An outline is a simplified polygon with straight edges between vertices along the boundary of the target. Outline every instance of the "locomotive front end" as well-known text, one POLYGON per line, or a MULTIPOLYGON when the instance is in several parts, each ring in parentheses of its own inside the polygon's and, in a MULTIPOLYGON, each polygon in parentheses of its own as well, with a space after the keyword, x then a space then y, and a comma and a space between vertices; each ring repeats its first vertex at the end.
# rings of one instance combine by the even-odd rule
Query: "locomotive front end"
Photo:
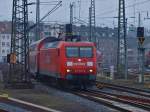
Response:
POLYGON ((97 70, 96 69, 96 51, 95 47, 91 45, 87 45, 87 46, 83 44, 79 45, 73 46, 66 46, 65 49, 65 55, 64 53, 65 57, 65 66, 64 71, 65 69, 65 75, 66 79, 75 84, 83 84, 90 85, 94 84, 94 83, 96 79, 97 70))

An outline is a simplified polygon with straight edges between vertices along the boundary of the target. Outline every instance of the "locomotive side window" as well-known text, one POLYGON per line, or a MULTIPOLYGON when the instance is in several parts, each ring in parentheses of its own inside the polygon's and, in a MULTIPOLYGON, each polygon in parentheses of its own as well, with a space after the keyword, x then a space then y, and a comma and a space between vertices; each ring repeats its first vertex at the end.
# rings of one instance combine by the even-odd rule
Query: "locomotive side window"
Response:
POLYGON ((92 48, 93 47, 80 47, 80 57, 86 57, 91 58, 93 56, 93 52, 91 51, 93 51, 92 48))
POLYGON ((67 57, 79 57, 79 51, 78 47, 66 47, 66 53, 67 57))
POLYGON ((56 48, 59 43, 59 41, 54 42, 46 43, 44 46, 44 48, 56 48))

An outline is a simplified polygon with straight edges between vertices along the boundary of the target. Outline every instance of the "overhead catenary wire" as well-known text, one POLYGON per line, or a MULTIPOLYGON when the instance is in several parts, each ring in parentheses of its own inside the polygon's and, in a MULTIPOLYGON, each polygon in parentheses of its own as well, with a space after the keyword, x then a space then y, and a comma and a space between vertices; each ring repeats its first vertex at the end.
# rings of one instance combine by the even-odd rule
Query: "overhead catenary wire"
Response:
MULTIPOLYGON (((47 17, 54 12, 60 7, 62 6, 62 1, 59 1, 57 5, 52 8, 48 13, 39 20, 39 24, 40 23, 47 17)), ((37 24, 33 24, 35 25, 30 26, 27 31, 29 31, 37 26, 37 24)))
MULTIPOLYGON (((104 19, 113 18, 111 17, 104 16, 105 15, 111 14, 111 13, 119 11, 118 10, 118 8, 116 8, 116 9, 108 11, 103 12, 97 15, 96 16, 95 18, 98 19, 104 19), (105 17, 100 16, 102 17, 98 16, 98 15, 102 15, 105 17)), ((146 3, 150 2, 150 0, 145 0, 143 1, 137 2, 133 4, 129 5, 128 5, 124 8, 129 8, 134 7, 138 5, 142 5, 146 3)), ((75 18, 76 20, 79 19, 81 20, 81 18, 75 18)), ((117 18, 117 16, 112 17, 114 18, 117 18)), ((88 17, 85 18, 88 19, 88 17)), ((88 21, 87 19, 86 21, 88 21)), ((129 18, 130 18, 130 17, 129 16, 129 18)), ((81 22, 81 21, 80 20, 80 22, 81 22)))
MULTIPOLYGON (((133 7, 137 5, 141 5, 146 3, 149 2, 150 2, 150 0, 146 0, 144 1, 135 3, 131 5, 126 6, 125 8, 128 8, 133 7)), ((112 13, 118 11, 118 8, 116 8, 116 9, 104 12, 101 13, 95 16, 103 15, 107 15, 112 13)))
POLYGON ((61 3, 63 2, 61 1, 55 6, 54 7, 54 8, 47 13, 44 17, 40 19, 40 23, 42 21, 48 16, 55 11, 60 7, 63 5, 61 3))
POLYGON ((48 2, 40 2, 40 5, 58 5, 56 4, 60 1, 52 1, 48 2))
POLYGON ((79 2, 79 20, 81 16, 81 0, 77 1, 79 2))

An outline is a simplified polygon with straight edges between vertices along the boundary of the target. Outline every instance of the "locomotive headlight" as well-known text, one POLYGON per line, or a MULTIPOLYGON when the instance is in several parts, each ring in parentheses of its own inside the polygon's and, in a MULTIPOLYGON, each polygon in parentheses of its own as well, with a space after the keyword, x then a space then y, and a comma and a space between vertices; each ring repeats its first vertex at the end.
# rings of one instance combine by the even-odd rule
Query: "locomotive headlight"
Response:
POLYGON ((88 71, 93 72, 93 70, 91 69, 88 71))
POLYGON ((87 62, 87 66, 93 66, 93 62, 87 62))
POLYGON ((67 70, 68 73, 72 71, 68 69, 67 70))
POLYGON ((68 65, 66 66, 73 66, 73 64, 74 63, 70 62, 65 63, 68 65))

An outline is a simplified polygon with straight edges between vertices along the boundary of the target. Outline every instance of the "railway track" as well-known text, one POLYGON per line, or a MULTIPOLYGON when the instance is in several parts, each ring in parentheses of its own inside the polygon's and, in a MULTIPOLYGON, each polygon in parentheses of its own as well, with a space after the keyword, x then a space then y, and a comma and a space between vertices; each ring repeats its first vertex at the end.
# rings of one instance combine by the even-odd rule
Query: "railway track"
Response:
POLYGON ((96 87, 100 89, 102 88, 106 88, 119 91, 124 92, 130 93, 136 95, 138 95, 144 97, 150 98, 150 91, 141 89, 127 87, 125 86, 121 86, 107 83, 99 82, 97 80, 96 85, 96 87))
POLYGON ((50 87, 58 89, 64 92, 70 93, 83 98, 87 99, 91 101, 93 101, 100 104, 100 105, 104 105, 113 109, 116 110, 123 112, 133 112, 129 110, 124 108, 121 108, 120 105, 114 104, 113 105, 114 102, 107 101, 107 99, 101 98, 99 96, 99 99, 92 97, 94 96, 89 95, 86 93, 84 93, 88 91, 81 91, 77 89, 70 89, 72 90, 68 89, 64 89, 57 87, 59 86, 53 85, 52 85, 48 83, 41 82, 42 85, 48 87, 49 88, 50 87))
MULTIPOLYGON (((100 104, 100 105, 104 105, 113 109, 116 110, 123 112, 149 112, 150 108, 150 99, 139 98, 131 96, 124 95, 120 95, 104 92, 103 92, 99 90, 85 90, 87 91, 79 90, 70 90, 66 89, 68 90, 61 89, 63 91, 71 93, 76 95, 82 97, 91 101, 93 101, 100 104)), ((61 88, 59 88, 52 86, 50 87, 53 87, 59 89, 61 88)), ((49 84, 47 85, 46 83, 46 86, 51 86, 49 84)))
POLYGON ((107 95, 117 99, 118 101, 118 98, 120 102, 121 100, 124 104, 124 101, 126 103, 130 103, 131 105, 135 105, 134 104, 138 106, 138 105, 146 109, 150 110, 150 100, 149 99, 139 98, 131 96, 123 95, 119 95, 111 93, 101 91, 91 90, 87 90, 88 92, 100 95, 107 95))
POLYGON ((138 101, 140 102, 136 101, 130 99, 129 101, 128 99, 123 97, 122 95, 122 97, 118 97, 114 94, 109 94, 99 91, 92 90, 88 90, 86 91, 80 91, 73 93, 81 97, 86 98, 90 100, 98 103, 103 104, 109 107, 122 112, 149 112, 150 108, 149 103, 148 105, 147 101, 142 101, 144 102, 138 101))

